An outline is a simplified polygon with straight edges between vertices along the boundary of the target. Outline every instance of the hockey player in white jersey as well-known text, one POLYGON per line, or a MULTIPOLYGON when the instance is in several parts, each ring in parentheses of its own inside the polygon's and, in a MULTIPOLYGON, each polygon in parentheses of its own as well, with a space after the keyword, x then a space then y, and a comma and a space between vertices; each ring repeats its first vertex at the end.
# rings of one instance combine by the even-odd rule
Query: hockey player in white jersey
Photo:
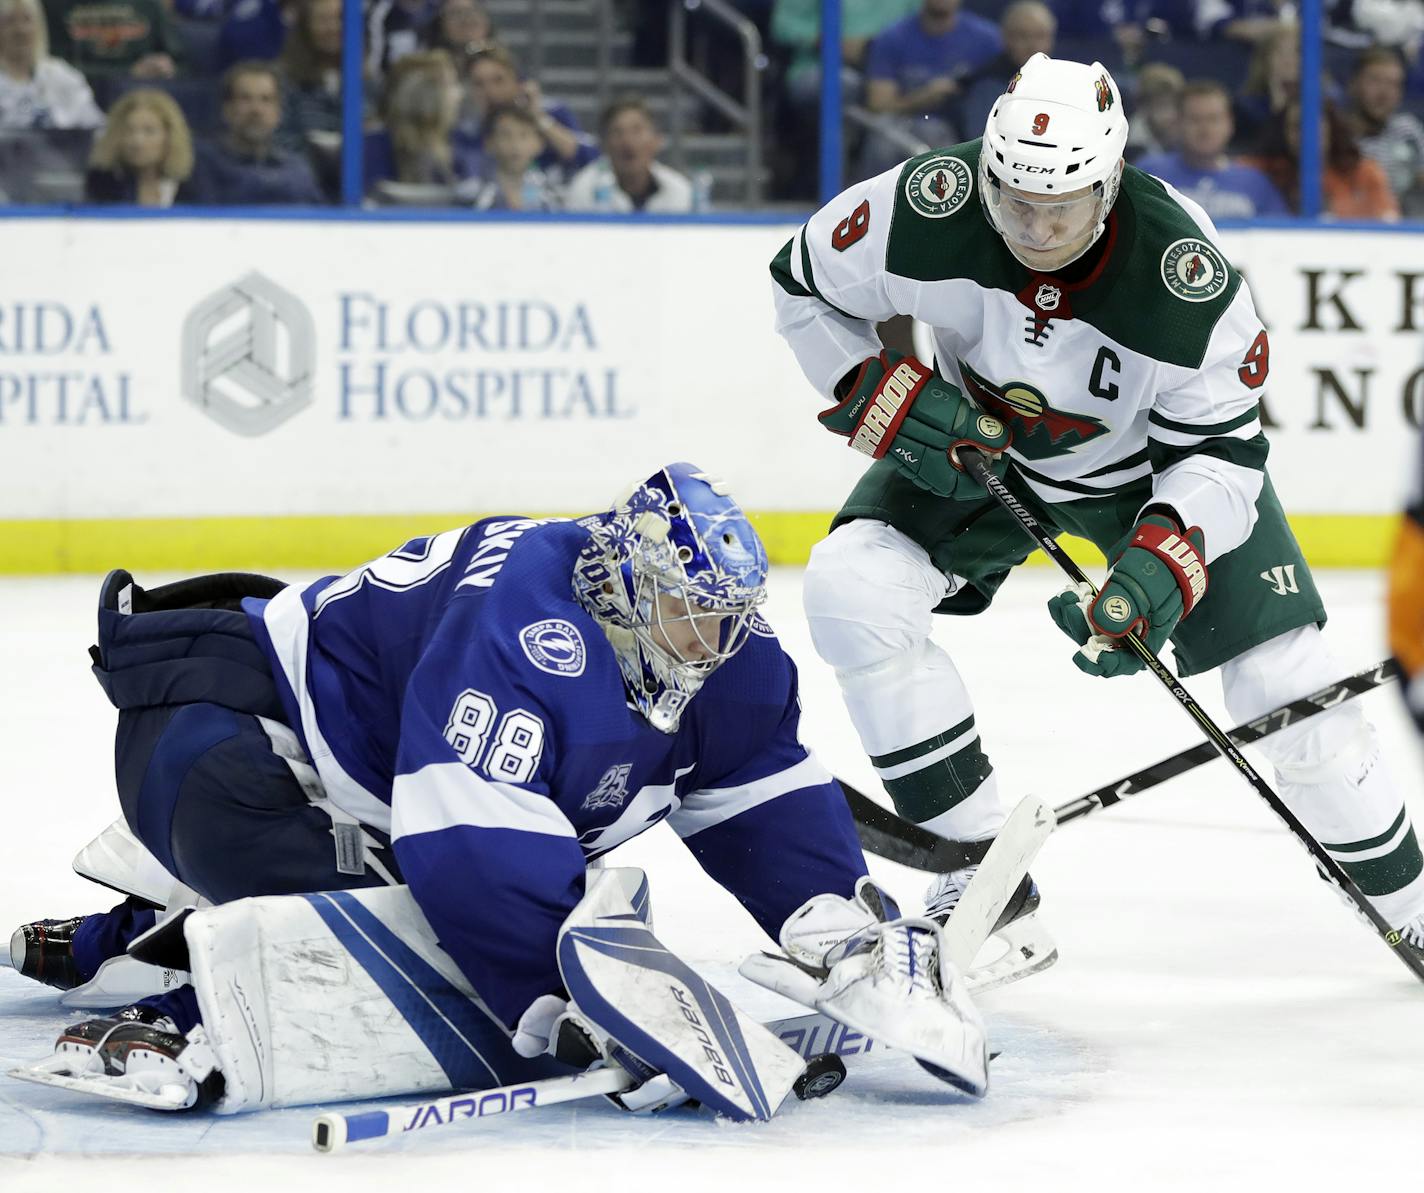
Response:
POLYGON ((790 952, 802 978, 776 987, 909 1053, 956 1086, 982 1095, 987 1086, 985 1031, 933 922, 903 919, 870 883, 842 792, 800 742, 796 670, 759 614, 768 563, 757 534, 718 480, 685 463, 661 469, 609 509, 577 521, 500 517, 413 541, 348 573, 301 587, 249 577, 207 577, 145 592, 126 571, 112 572, 102 589, 94 672, 120 712, 116 757, 120 803, 132 838, 86 854, 80 870, 140 896, 108 913, 22 925, 10 945, 16 969, 59 988, 84 986, 83 1006, 102 1006, 123 973, 167 991, 64 1031, 53 1062, 30 1077, 161 1108, 214 1104, 222 1111, 531 1080, 578 1056, 635 1057, 646 1083, 623 1104, 654 1109, 684 1092, 733 1118, 769 1118, 801 1075, 803 1059, 709 988, 650 935, 646 886, 587 866, 665 818, 699 862, 790 952), (218 908, 152 926, 168 880, 218 908), (168 990, 175 970, 193 981, 168 990))
MULTIPOLYGON (((974 615, 987 608, 1004 577, 1033 549, 1018 525, 957 464, 961 447, 987 452, 1043 525, 1091 539, 1108 556, 1108 574, 1095 601, 1068 591, 1049 602, 1052 619, 1079 644, 1076 666, 1099 677, 1132 674, 1143 664, 1113 642, 1138 632, 1155 651, 1171 640, 1182 676, 1219 668, 1231 718, 1242 722, 1338 679, 1320 631, 1326 612, 1271 485, 1258 406, 1270 374, 1270 345, 1246 286, 1219 246, 1213 224, 1194 202, 1122 161, 1127 126, 1117 85, 1104 67, 1032 56, 991 110, 982 139, 927 153, 847 190, 807 221, 772 262, 777 323, 813 388, 833 404, 819 413, 820 423, 874 460, 810 559, 803 596, 816 649, 834 668, 861 741, 901 814, 950 839, 991 839, 1005 815, 967 690, 950 656, 930 639, 932 613, 974 615), (881 350, 874 324, 902 313, 930 326, 934 365, 881 350)), ((1424 877, 1414 828, 1371 727, 1353 703, 1262 740, 1284 800, 1393 924, 1424 946, 1424 877)), ((927 896, 928 914, 954 906, 967 872, 940 878, 927 896)), ((1037 907, 1037 890, 1025 883, 1018 913, 1037 907)))

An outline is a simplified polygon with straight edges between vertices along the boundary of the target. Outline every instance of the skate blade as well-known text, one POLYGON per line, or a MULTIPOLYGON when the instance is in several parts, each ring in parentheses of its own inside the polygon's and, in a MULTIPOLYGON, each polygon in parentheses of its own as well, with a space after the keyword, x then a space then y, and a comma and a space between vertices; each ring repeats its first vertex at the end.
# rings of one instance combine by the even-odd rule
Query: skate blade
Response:
POLYGON ((1058 951, 1054 941, 1035 913, 1011 922, 992 935, 991 941, 1003 945, 1002 951, 983 964, 974 966, 965 976, 967 987, 972 996, 1021 980, 1052 966, 1058 958, 1058 951))
POLYGON ((186 1084, 166 1083, 148 1090, 127 1076, 111 1076, 94 1073, 85 1076, 74 1072, 73 1059, 57 1056, 33 1065, 9 1070, 7 1075, 12 1078, 156 1110, 175 1111, 184 1109, 191 1093, 186 1084))

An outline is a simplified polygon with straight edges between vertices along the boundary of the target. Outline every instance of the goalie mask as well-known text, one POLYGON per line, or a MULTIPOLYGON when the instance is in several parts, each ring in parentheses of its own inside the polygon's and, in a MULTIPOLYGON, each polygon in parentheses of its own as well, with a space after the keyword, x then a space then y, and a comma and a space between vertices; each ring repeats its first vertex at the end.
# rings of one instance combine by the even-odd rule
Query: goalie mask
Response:
POLYGON ((979 159, 980 200, 988 220, 1020 263, 1043 273, 1059 269, 1080 257, 1100 238, 1119 189, 1128 127, 1117 85, 1103 66, 1053 59, 1037 52, 1024 65, 992 108, 987 122, 979 159))
POLYGON ((576 597, 602 627, 614 649, 632 703, 660 732, 675 733, 685 706, 715 669, 733 655, 746 640, 756 607, 765 599, 768 563, 764 548, 740 507, 728 495, 722 482, 687 463, 677 463, 660 470, 608 510, 580 522, 591 534, 576 563, 573 580, 576 597))

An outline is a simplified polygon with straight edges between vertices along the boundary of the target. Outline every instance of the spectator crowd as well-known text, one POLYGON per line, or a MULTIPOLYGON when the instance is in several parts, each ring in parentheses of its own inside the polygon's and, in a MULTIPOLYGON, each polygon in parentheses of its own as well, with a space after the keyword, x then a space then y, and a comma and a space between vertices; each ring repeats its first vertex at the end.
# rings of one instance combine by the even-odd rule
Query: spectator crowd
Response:
MULTIPOLYGON (((343 0, 0 0, 0 201, 138 204, 144 206, 325 204, 339 201, 343 120, 343 0)), ((1013 73, 1036 51, 1104 63, 1119 80, 1133 121, 1128 158, 1196 200, 1215 218, 1285 217, 1300 210, 1300 33, 1295 0, 842 0, 841 47, 848 179, 878 172, 927 147, 975 138, 1013 73)), ((501 38, 494 17, 512 10, 478 0, 364 0, 361 63, 362 193, 369 204, 461 205, 479 211, 685 212, 705 207, 707 186, 668 165, 656 96, 619 95, 583 127, 570 104, 548 94, 501 38)), ((1326 217, 1383 221, 1424 218, 1424 0, 1326 0, 1320 178, 1326 217)), ((820 99, 820 0, 732 0, 761 30, 769 57, 758 79, 767 107, 765 144, 770 200, 803 205, 815 197, 820 99)), ((633 66, 665 65, 668 0, 614 0, 618 23, 630 33, 633 66)), ((718 112, 693 103, 694 122, 720 128, 718 112)), ((720 53, 714 37, 702 58, 720 53)))
MULTIPOLYGON (((0 201, 31 202, 80 199, 57 185, 69 181, 85 202, 169 206, 319 205, 339 201, 343 126, 343 0, 45 0, 0 0, 0 201)), ((690 179, 658 160, 665 144, 653 106, 637 95, 621 96, 606 106, 596 132, 585 131, 569 106, 547 96, 498 37, 492 16, 480 0, 366 0, 361 64, 363 193, 369 203, 418 203, 506 211, 686 212, 701 201, 690 179)))

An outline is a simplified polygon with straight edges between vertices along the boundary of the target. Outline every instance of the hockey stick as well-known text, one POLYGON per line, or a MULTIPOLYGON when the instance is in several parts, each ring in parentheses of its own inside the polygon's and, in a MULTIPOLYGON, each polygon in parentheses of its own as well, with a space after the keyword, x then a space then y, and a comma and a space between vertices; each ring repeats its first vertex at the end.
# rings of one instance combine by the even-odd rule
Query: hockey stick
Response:
MULTIPOLYGON (((838 779, 853 814, 862 846, 866 851, 910 867, 931 872, 948 872, 978 861, 988 843, 945 840, 896 815, 845 781, 838 779)), ((1278 731, 1400 678, 1399 664, 1391 658, 1236 727, 1227 734, 1234 746, 1250 745, 1278 731)), ((1060 825, 1113 805, 1221 756, 1211 742, 1201 742, 1054 808, 1060 825)))
MULTIPOLYGON (((374 1140, 469 1120, 506 1115, 601 1095, 623 1093, 641 1081, 623 1069, 612 1067, 445 1096, 359 1113, 326 1112, 314 1119, 312 1130, 313 1148, 322 1153, 336 1152, 349 1143, 374 1140)), ((813 1065, 821 1057, 862 1054, 874 1048, 874 1042, 816 1011, 764 1023, 766 1029, 813 1065)), ((805 1096, 816 1097, 829 1090, 814 1089, 805 1096)))
MULTIPOLYGON (((1424 982, 1424 957, 1407 947, 1400 950, 1401 934, 1385 920, 1339 863, 1322 847, 1152 650, 1134 633, 1121 640, 1134 655, 1141 660, 1190 717, 1194 719, 1213 747, 1234 765, 1243 778, 1271 808, 1314 859, 1323 876, 1341 890, 1394 953, 1418 979, 1424 982)), ((1020 525, 1024 531, 1075 584, 1086 586, 1094 595, 1098 591, 1081 569, 992 470, 985 454, 963 447, 959 451, 959 462, 1020 525)))
MULTIPOLYGON (((1328 710, 1355 696, 1375 689, 1399 678, 1399 664, 1391 658, 1232 729, 1227 735, 1234 746, 1250 745, 1280 730, 1328 710)), ((1112 783, 1103 786, 1054 809, 1060 825, 1117 803, 1218 757, 1217 748, 1210 742, 1201 742, 1112 783)))

